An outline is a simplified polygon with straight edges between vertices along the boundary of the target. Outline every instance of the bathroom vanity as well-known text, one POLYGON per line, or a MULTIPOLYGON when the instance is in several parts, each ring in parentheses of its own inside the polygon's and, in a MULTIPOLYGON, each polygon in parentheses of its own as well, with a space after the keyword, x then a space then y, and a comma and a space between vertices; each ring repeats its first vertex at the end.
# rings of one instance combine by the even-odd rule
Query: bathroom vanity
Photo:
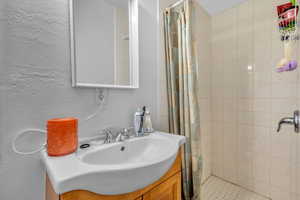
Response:
POLYGON ((175 161, 171 168, 164 176, 154 183, 146 187, 135 192, 119 195, 102 195, 83 190, 78 190, 69 192, 59 195, 55 193, 50 181, 47 176, 46 187, 46 200, 181 200, 181 156, 179 152, 175 161))
POLYGON ((47 187, 46 192, 47 200, 134 200, 138 199, 147 200, 181 200, 181 159, 180 148, 185 142, 185 137, 160 132, 156 132, 147 136, 139 137, 133 137, 121 142, 106 143, 89 141, 89 147, 82 149, 79 148, 76 153, 60 157, 49 157, 46 151, 41 153, 42 159, 47 171, 47 187))

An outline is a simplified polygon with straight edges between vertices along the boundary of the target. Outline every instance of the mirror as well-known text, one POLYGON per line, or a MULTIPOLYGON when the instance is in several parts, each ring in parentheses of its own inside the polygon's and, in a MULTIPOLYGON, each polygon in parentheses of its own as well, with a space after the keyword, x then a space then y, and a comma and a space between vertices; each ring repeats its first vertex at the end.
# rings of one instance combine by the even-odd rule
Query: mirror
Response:
POLYGON ((70 0, 70 33, 71 37, 72 81, 73 87, 111 88, 138 88, 138 65, 139 61, 138 48, 138 4, 137 0, 70 0))

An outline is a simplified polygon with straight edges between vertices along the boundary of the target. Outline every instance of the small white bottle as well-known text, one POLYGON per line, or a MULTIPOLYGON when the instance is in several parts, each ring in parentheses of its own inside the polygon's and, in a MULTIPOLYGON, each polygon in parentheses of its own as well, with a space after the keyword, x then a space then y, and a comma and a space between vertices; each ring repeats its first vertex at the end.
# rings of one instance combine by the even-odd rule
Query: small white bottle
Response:
POLYGON ((142 116, 143 114, 142 110, 139 108, 138 109, 136 113, 135 111, 134 118, 134 126, 135 132, 137 135, 140 129, 142 116))
POLYGON ((146 133, 153 133, 154 131, 152 124, 150 111, 147 109, 145 113, 144 120, 143 129, 145 134, 146 133))

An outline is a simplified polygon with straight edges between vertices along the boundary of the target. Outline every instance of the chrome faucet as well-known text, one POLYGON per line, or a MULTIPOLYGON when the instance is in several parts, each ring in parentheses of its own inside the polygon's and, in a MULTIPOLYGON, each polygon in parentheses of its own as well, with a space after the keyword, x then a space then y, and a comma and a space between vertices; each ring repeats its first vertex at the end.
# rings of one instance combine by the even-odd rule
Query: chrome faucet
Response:
POLYGON ((294 125, 295 132, 298 133, 300 132, 300 113, 298 110, 294 112, 294 116, 292 117, 290 117, 282 118, 279 123, 278 126, 277 132, 280 132, 282 125, 285 124, 294 125))
POLYGON ((120 131, 115 140, 117 142, 121 142, 126 140, 130 138, 129 130, 125 128, 126 129, 124 129, 121 131, 120 131))
POLYGON ((113 128, 107 128, 103 130, 103 132, 105 135, 104 144, 108 144, 116 142, 120 142, 124 141, 128 139, 130 139, 131 136, 135 136, 134 128, 130 128, 132 127, 128 128, 125 128, 120 131, 116 131, 119 129, 113 128))

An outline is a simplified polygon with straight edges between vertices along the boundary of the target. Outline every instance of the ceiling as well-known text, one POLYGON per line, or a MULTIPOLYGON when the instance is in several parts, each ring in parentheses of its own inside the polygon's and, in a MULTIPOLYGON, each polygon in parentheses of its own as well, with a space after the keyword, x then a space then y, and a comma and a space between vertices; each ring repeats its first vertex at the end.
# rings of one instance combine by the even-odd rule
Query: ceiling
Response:
POLYGON ((202 6, 207 10, 209 14, 214 15, 219 13, 226 9, 234 7, 234 6, 246 1, 248 0, 196 0, 199 1, 202 6))

